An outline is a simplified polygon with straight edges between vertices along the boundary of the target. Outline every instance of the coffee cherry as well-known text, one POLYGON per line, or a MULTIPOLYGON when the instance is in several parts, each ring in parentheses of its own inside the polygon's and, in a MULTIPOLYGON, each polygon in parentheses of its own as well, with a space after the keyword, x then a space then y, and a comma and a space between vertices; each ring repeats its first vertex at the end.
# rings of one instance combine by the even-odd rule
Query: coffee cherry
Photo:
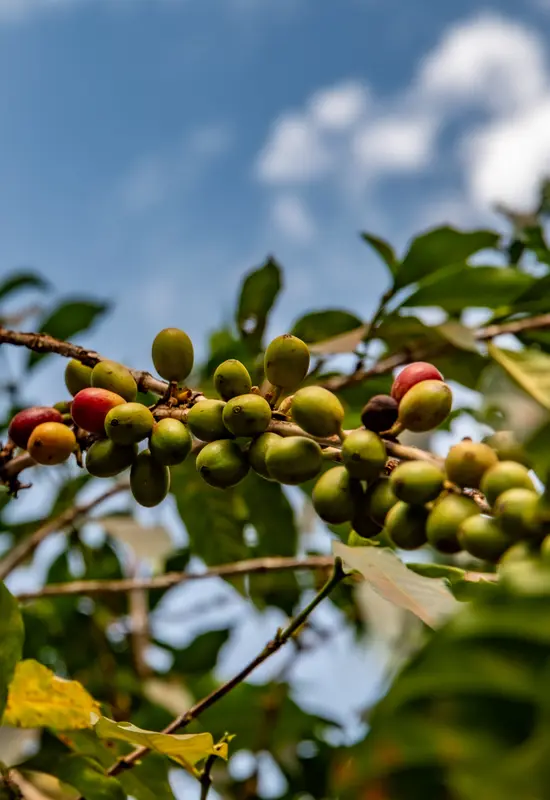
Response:
POLYGON ((13 417, 9 425, 8 434, 11 440, 20 448, 26 449, 30 435, 38 425, 47 422, 56 422, 61 423, 63 419, 62 414, 54 408, 37 406, 22 410, 13 417))
POLYGON ((128 445, 139 442, 151 435, 155 421, 151 411, 140 403, 122 403, 111 409, 105 419, 105 432, 109 438, 117 444, 128 445))
POLYGON ((458 530, 463 521, 472 516, 480 513, 479 508, 473 499, 462 495, 449 494, 436 502, 429 515, 426 528, 428 542, 436 549, 443 553, 449 554, 458 553, 462 549, 458 539, 458 530))
POLYGON ((44 465, 56 465, 65 462, 74 451, 76 447, 76 438, 74 432, 65 425, 59 422, 44 422, 34 428, 28 440, 27 449, 31 457, 38 463, 44 465))
POLYGON ((250 393, 252 383, 250 375, 246 367, 239 361, 235 359, 229 359, 220 364, 215 371, 213 377, 215 388, 223 400, 229 400, 236 396, 243 395, 250 393))
POLYGON ((408 431, 421 433, 435 429, 446 419, 452 409, 452 392, 448 385, 439 380, 426 380, 411 387, 403 397, 399 405, 399 421, 408 431))
POLYGON ((149 439, 149 448, 152 455, 159 463, 168 466, 172 466, 182 463, 190 453, 192 445, 192 438, 187 428, 183 423, 176 419, 167 418, 159 421, 154 426, 149 439))
POLYGON ((550 536, 546 536, 543 540, 540 547, 540 554, 542 559, 546 561, 550 561, 550 536))
POLYGON ((368 514, 368 510, 364 501, 357 502, 356 498, 354 498, 356 508, 355 509, 354 514, 351 520, 351 525, 356 534, 364 539, 366 538, 371 539, 380 535, 382 527, 372 520, 368 514))
POLYGON ((91 386, 101 388, 117 393, 128 402, 132 402, 136 400, 137 392, 137 383, 128 369, 115 361, 99 361, 92 370, 91 379, 91 386))
POLYGON ((70 415, 71 402, 67 401, 59 401, 53 405, 53 408, 57 410, 61 415, 68 414, 70 415))
POLYGON ((316 477, 322 469, 322 456, 321 449, 315 441, 299 436, 279 437, 279 441, 273 441, 268 448, 266 456, 266 465, 270 476, 281 483, 291 485, 297 485, 316 477))
POLYGON ((267 451, 272 443, 281 438, 276 434, 271 432, 267 432, 262 434, 253 440, 248 450, 248 458, 250 465, 254 471, 266 479, 271 481, 274 480, 270 475, 267 469, 266 461, 267 451))
POLYGON ((102 388, 87 388, 80 391, 74 398, 71 407, 72 418, 77 426, 90 433, 105 434, 105 420, 110 410, 125 403, 124 399, 119 395, 102 388))
POLYGON ((366 497, 368 512, 372 520, 378 525, 383 526, 387 515, 390 509, 396 504, 398 500, 394 493, 390 480, 386 477, 382 477, 367 490, 366 497))
POLYGON ((414 362, 403 369, 396 377, 391 388, 391 396, 399 403, 408 391, 420 382, 429 381, 443 381, 443 376, 432 364, 425 362, 414 362))
POLYGON ((491 562, 496 562, 513 543, 512 539, 504 532, 493 518, 479 514, 466 518, 460 525, 457 536, 461 548, 477 558, 491 562))
POLYGON ((92 368, 83 364, 76 359, 72 359, 67 363, 64 374, 65 384, 70 394, 74 396, 82 390, 91 386, 91 380, 92 368))
POLYGON ((249 465, 246 457, 236 442, 231 440, 219 440, 207 444, 199 453, 196 460, 196 466, 197 470, 205 482, 214 487, 223 489, 234 486, 246 477, 249 470, 249 465))
POLYGON ((505 566, 508 564, 521 561, 532 560, 538 553, 536 545, 533 541, 524 541, 517 542, 508 548, 499 560, 499 566, 505 566))
POLYGON ((425 461, 418 460, 400 463, 392 472, 390 478, 390 484, 396 497, 405 502, 415 505, 422 505, 436 499, 442 491, 445 478, 443 471, 435 464, 425 461))
POLYGON ((396 547, 406 550, 414 550, 426 544, 426 524, 428 513, 426 507, 410 505, 402 501, 398 501, 390 510, 386 516, 385 527, 386 532, 396 547))
POLYGON ((86 453, 85 465, 88 472, 94 477, 105 478, 113 477, 131 466, 137 455, 138 451, 137 444, 126 446, 118 445, 108 439, 102 439, 93 443, 86 453))
POLYGON ((275 338, 266 349, 264 359, 264 369, 267 380, 273 385, 288 390, 294 389, 300 384, 307 374, 309 368, 310 356, 308 347, 302 340, 289 333, 275 338))
POLYGON ((449 480, 461 487, 479 488, 481 480, 487 471, 499 463, 495 452, 488 445, 464 439, 449 450, 445 463, 446 472, 449 480))
POLYGON ((383 469, 386 462, 386 447, 378 435, 368 430, 356 430, 347 435, 342 445, 342 454, 343 462, 351 476, 362 480, 371 481, 375 480, 383 469))
POLYGON ((530 466, 529 458, 523 446, 511 431, 498 431, 483 439, 483 442, 493 448, 501 461, 515 461, 527 467, 530 466))
POLYGON ((180 382, 185 380, 191 372, 194 362, 194 349, 190 338, 185 332, 177 328, 165 328, 157 334, 152 345, 152 358, 154 366, 159 375, 167 381, 180 382))
POLYGON ((233 398, 227 402, 223 410, 222 418, 227 429, 236 436, 247 437, 258 435, 266 430, 271 420, 271 408, 269 404, 262 396, 254 394, 245 394, 233 398))
POLYGON ((484 474, 480 484, 480 488, 490 505, 494 505, 500 495, 509 489, 514 488, 524 488, 534 491, 534 486, 526 467, 514 461, 499 461, 484 474))
POLYGON ((221 439, 230 438, 231 434, 223 422, 223 413, 225 405, 224 401, 213 399, 203 399, 198 402, 188 411, 187 422, 189 429, 193 435, 202 441, 211 442, 221 439))
POLYGON ((353 493, 350 484, 351 477, 345 467, 337 466, 328 470, 317 480, 312 493, 312 503, 319 517, 330 524, 340 524, 351 520, 354 513, 353 493))
POLYGON ((527 538, 540 538, 541 530, 535 519, 539 500, 539 496, 535 491, 524 488, 512 488, 502 493, 498 498, 494 506, 494 513, 501 528, 514 539, 527 538))
POLYGON ((361 413, 361 420, 363 425, 366 429, 377 433, 381 433, 390 430, 397 420, 398 416, 398 404, 396 400, 389 395, 380 394, 372 397, 364 407, 361 413))
POLYGON ((344 409, 338 398, 331 392, 319 386, 308 386, 297 391, 293 399, 291 409, 293 419, 304 431, 318 437, 329 437, 339 433, 344 417, 344 409))
POLYGON ((145 507, 153 507, 161 503, 167 496, 170 486, 170 472, 168 468, 156 461, 148 450, 144 450, 137 455, 132 465, 130 475, 130 486, 132 494, 137 503, 145 507))

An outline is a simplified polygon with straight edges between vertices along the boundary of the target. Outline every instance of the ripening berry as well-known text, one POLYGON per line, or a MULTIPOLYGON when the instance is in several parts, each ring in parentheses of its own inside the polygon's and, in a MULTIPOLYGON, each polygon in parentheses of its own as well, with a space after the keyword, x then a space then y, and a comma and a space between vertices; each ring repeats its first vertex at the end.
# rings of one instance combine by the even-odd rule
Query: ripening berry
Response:
POLYGON ((77 426, 88 432, 105 435, 105 420, 110 410, 125 403, 124 399, 119 395, 102 388, 87 388, 80 391, 74 398, 71 407, 72 418, 77 426))
POLYGON ((446 419, 452 409, 452 392, 448 385, 439 380, 426 380, 413 386, 400 401, 399 408, 399 421, 404 428, 412 432, 422 433, 435 429, 446 419))
POLYGON ((342 445, 342 454, 343 462, 352 477, 370 482, 376 479, 384 468, 386 461, 386 448, 379 436, 371 431, 358 429, 347 435, 342 445))
POLYGON ((231 434, 223 422, 223 411, 225 406, 225 402, 217 399, 208 399, 204 398, 197 402, 188 412, 187 421, 188 427, 192 434, 200 440, 206 442, 212 442, 220 439, 231 438, 231 434))
POLYGON ((511 431, 498 431, 483 439, 483 443, 487 444, 494 449, 500 461, 515 461, 529 468, 530 465, 529 458, 522 444, 511 431))
POLYGON ((426 528, 428 542, 437 550, 443 553, 449 554, 458 553, 462 549, 458 539, 458 530, 463 521, 472 516, 480 513, 479 508, 473 499, 462 495, 448 494, 435 503, 429 515, 426 528))
POLYGON ((250 375, 244 364, 236 359, 229 359, 220 364, 215 370, 213 378, 215 387, 221 398, 226 401, 234 397, 250 393, 252 382, 250 375))
POLYGON ((106 360, 97 363, 92 371, 91 378, 91 386, 101 388, 117 393, 128 402, 132 402, 136 400, 137 392, 137 383, 128 369, 124 366, 116 362, 106 360))
POLYGON ((364 407, 361 413, 361 420, 364 427, 368 430, 378 433, 389 431, 398 419, 398 404, 396 400, 389 395, 380 394, 372 397, 364 407))
POLYGON ((140 403, 134 402, 119 405, 111 409, 105 419, 105 432, 108 437, 117 444, 128 445, 142 441, 151 434, 155 421, 151 411, 140 403))
POLYGON ((398 499, 414 505, 422 505, 436 499, 443 489, 445 474, 436 464, 426 461, 415 460, 401 463, 391 472, 390 483, 394 493, 398 499))
POLYGON ((144 450, 137 455, 132 465, 130 475, 130 486, 132 494, 137 503, 145 507, 153 507, 161 503, 166 497, 170 488, 170 472, 168 467, 157 462, 148 450, 144 450))
POLYGON ((329 437, 339 433, 344 417, 344 409, 340 401, 332 392, 319 386, 309 386, 298 390, 292 400, 291 412, 293 420, 306 432, 316 437, 329 437))
POLYGON ((279 437, 279 441, 273 441, 267 450, 266 461, 267 468, 271 477, 283 484, 296 485, 303 483, 317 476, 321 470, 322 464, 322 456, 321 449, 315 441, 301 436, 293 436, 289 437, 279 437))
POLYGON ((76 438, 74 432, 64 424, 57 422, 44 422, 37 426, 30 435, 27 446, 28 454, 38 463, 44 465, 56 465, 65 462, 74 451, 76 447, 76 438))
POLYGON ((369 514, 373 521, 383 527, 387 515, 390 509, 396 504, 398 500, 393 491, 389 478, 383 476, 367 490, 366 499, 369 514))
POLYGON ((336 466, 328 470, 319 477, 312 491, 312 504, 319 517, 329 524, 340 524, 351 520, 354 513, 354 498, 350 483, 351 478, 348 471, 343 466, 336 466))
POLYGON ((245 394, 233 398, 226 403, 222 415, 223 421, 227 429, 236 436, 243 437, 251 437, 265 432, 271 420, 272 413, 270 405, 262 396, 254 394, 245 394))
POLYGON ((391 396, 399 403, 408 391, 414 386, 421 382, 428 380, 432 380, 443 381, 443 376, 436 367, 429 363, 425 362, 414 362, 403 369, 396 377, 391 388, 391 396))
POLYGON ((102 439, 93 443, 86 453, 85 464, 87 471, 95 477, 104 478, 114 477, 132 465, 137 455, 138 451, 137 445, 117 445, 109 439, 102 439))
POLYGON ((498 458, 494 450, 485 444, 468 440, 464 440, 453 446, 449 451, 445 461, 445 468, 449 480, 461 487, 478 488, 485 473, 498 463, 498 458))
POLYGON ((247 454, 250 465, 254 471, 266 479, 271 481, 275 480, 270 475, 267 469, 266 458, 268 449, 272 443, 280 438, 277 434, 270 432, 265 432, 252 441, 247 454))
POLYGON ((534 491, 535 488, 528 471, 526 467, 514 461, 498 461, 495 465, 490 468, 483 476, 480 484, 480 488, 490 505, 494 505, 500 495, 509 489, 514 488, 524 488, 534 491))
POLYGON ((501 528, 516 540, 523 538, 541 538, 541 528, 536 521, 536 515, 539 503, 539 496, 535 491, 525 488, 512 488, 502 493, 498 498, 494 506, 494 514, 501 528))
POLYGON ((511 537, 504 533, 496 521, 490 517, 477 514, 464 520, 458 528, 458 540, 462 548, 477 558, 492 562, 497 562, 513 543, 511 537))
POLYGON ((159 421, 154 426, 149 439, 149 448, 152 455, 158 462, 167 466, 173 466, 182 463, 187 457, 191 451, 192 443, 192 438, 187 428, 183 423, 176 419, 167 418, 159 421))
POLYGON ((83 389, 91 387, 91 380, 92 368, 73 358, 67 363, 64 374, 65 384, 71 395, 75 396, 83 389))
POLYGON ((50 407, 38 407, 38 406, 22 410, 13 417, 8 428, 8 434, 11 440, 20 448, 26 449, 30 435, 38 425, 47 422, 56 422, 61 423, 63 420, 62 414, 57 409, 50 407))
POLYGON ((264 359, 264 369, 267 380, 273 385, 288 390, 293 390, 301 383, 307 374, 309 368, 310 356, 308 347, 302 340, 290 334, 285 334, 275 338, 266 349, 264 359))
POLYGON ((152 358, 155 369, 161 377, 168 381, 180 382, 185 380, 191 372, 194 362, 194 349, 190 338, 185 332, 177 328, 165 328, 157 334, 152 345, 152 358))
POLYGON ((199 452, 196 461, 196 468, 203 480, 211 486, 222 489, 234 486, 246 477, 249 470, 248 460, 235 441, 226 439, 210 442, 199 452))
POLYGON ((427 543, 426 530, 426 524, 428 512, 424 506, 410 505, 402 501, 398 501, 387 514, 384 527, 386 532, 396 547, 406 550, 414 550, 427 543))

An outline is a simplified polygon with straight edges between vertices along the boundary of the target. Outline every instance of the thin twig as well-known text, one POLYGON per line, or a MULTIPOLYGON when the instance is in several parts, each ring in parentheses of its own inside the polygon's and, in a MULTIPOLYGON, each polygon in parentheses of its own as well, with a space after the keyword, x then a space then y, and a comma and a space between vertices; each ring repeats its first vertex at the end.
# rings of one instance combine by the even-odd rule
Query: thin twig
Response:
POLYGON ((208 795, 212 784, 211 771, 217 758, 215 755, 210 755, 207 759, 203 768, 200 779, 201 789, 200 800, 207 800, 208 795))

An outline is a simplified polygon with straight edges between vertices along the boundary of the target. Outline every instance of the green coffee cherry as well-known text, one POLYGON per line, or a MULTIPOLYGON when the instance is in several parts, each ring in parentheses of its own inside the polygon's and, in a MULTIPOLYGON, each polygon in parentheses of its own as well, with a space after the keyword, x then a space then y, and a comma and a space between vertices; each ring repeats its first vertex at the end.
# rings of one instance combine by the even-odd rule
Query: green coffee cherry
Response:
POLYGON ((130 486, 133 497, 139 504, 145 507, 154 507, 163 501, 167 495, 170 487, 170 473, 168 468, 156 461, 148 450, 142 450, 137 456, 132 466, 130 474, 130 486))
POLYGON ((154 426, 149 439, 149 448, 152 455, 159 463, 168 466, 172 466, 182 463, 190 453, 192 445, 192 438, 187 428, 183 423, 176 419, 167 418, 159 421, 154 426))
POLYGON ((460 551, 461 547, 458 537, 458 531, 463 521, 472 516, 481 513, 474 500, 463 495, 449 494, 436 502, 428 517, 426 529, 428 542, 436 549, 443 553, 452 554, 460 551))
POLYGON ((66 414, 70 415, 71 405, 70 401, 59 401, 53 405, 53 408, 60 412, 62 415, 66 414))
POLYGON ((152 360, 158 374, 167 381, 180 382, 186 379, 192 370, 194 362, 194 350, 190 337, 183 331, 176 328, 166 328, 158 333, 152 344, 152 360))
POLYGON ((424 380, 410 388, 400 401, 398 417, 400 423, 407 430, 420 433, 430 431, 438 427, 448 416, 452 407, 452 393, 448 385, 439 380, 424 380))
POLYGON ((198 402, 188 411, 187 422, 189 429, 193 435, 202 441, 211 442, 221 439, 231 438, 231 434, 223 422, 223 412, 225 405, 224 401, 213 399, 203 399, 198 402))
POLYGON ((535 491, 524 488, 512 488, 502 493, 498 498, 494 506, 494 513, 501 528, 508 534, 516 540, 522 538, 541 538, 541 527, 534 521, 539 502, 539 496, 535 491))
POLYGON ((339 433, 344 417, 344 409, 338 398, 331 392, 319 386, 309 386, 297 391, 292 401, 291 412, 294 420, 305 432, 318 437, 329 437, 339 433))
POLYGON ((384 443, 377 434, 371 431, 359 429, 348 434, 344 440, 342 447, 342 454, 343 462, 352 477, 370 482, 376 479, 384 468, 386 461, 386 449, 384 443))
POLYGON ((264 360, 264 369, 267 380, 273 385, 288 390, 293 390, 301 383, 307 374, 309 368, 310 356, 308 347, 301 339, 289 334, 276 337, 266 348, 264 360))
POLYGON ((476 514, 465 519, 459 527, 457 535, 461 548, 477 558, 492 562, 497 562, 513 543, 512 539, 504 533, 498 524, 493 518, 476 514))
POLYGON ((116 406, 110 410, 105 419, 105 431, 109 439, 118 444, 127 445, 139 442, 151 435, 155 421, 149 409, 142 405, 135 403, 126 403, 116 406))
POLYGON ((366 501, 369 514, 372 520, 379 525, 383 527, 387 515, 390 509, 397 503, 398 499, 395 495, 390 480, 386 477, 382 477, 366 491, 366 501))
POLYGON ((74 396, 80 391, 91 386, 91 382, 92 368, 83 364, 76 359, 72 359, 67 363, 64 374, 65 384, 71 395, 74 396))
POLYGON ((296 485, 303 483, 317 476, 321 470, 322 464, 322 456, 321 449, 315 441, 301 436, 293 436, 289 437, 279 437, 279 441, 273 441, 268 448, 266 456, 266 466, 271 477, 283 484, 296 485))
POLYGON ((235 359, 229 359, 220 364, 215 370, 213 379, 215 387, 222 399, 226 401, 238 396, 250 393, 252 382, 250 375, 246 367, 239 361, 235 359))
POLYGON ((522 444, 511 431, 498 431, 483 439, 483 442, 493 448, 501 461, 515 461, 527 467, 531 466, 530 465, 528 456, 522 444))
POLYGON ((105 361, 100 362, 94 366, 91 376, 91 386, 99 388, 103 388, 116 393, 123 397, 128 402, 132 402, 136 400, 137 392, 137 383, 128 369, 124 366, 113 361, 105 361))
POLYGON ((521 561, 529 561, 536 557, 538 553, 536 545, 533 541, 529 541, 523 540, 516 543, 509 547, 501 557, 499 561, 499 566, 521 561))
POLYGON ((500 495, 509 489, 516 488, 522 488, 534 491, 534 486, 526 467, 514 461, 498 461, 495 465, 488 470, 483 476, 480 484, 480 488, 490 505, 494 505, 500 495))
POLYGON ((248 450, 248 460, 253 470, 264 478, 271 481, 274 480, 270 475, 267 469, 266 461, 267 451, 272 443, 280 438, 277 434, 270 432, 265 432, 252 441, 248 450))
POLYGON ((196 460, 196 468, 203 480, 211 486, 222 489, 234 486, 246 477, 249 470, 249 465, 246 457, 236 442, 232 440, 221 440, 210 442, 199 453, 196 460))
POLYGON ((354 499, 350 482, 351 478, 345 467, 337 466, 326 471, 317 481, 312 493, 312 503, 319 517, 330 524, 341 524, 352 519, 354 512, 354 499))
POLYGON ((437 465, 427 461, 416 460, 399 464, 392 472, 390 478, 390 483, 396 497, 405 502, 416 505, 422 505, 436 499, 443 489, 445 477, 444 473, 437 465))
POLYGON ((425 507, 417 505, 410 505, 402 501, 398 501, 387 514, 385 522, 385 530, 396 547, 406 550, 414 550, 426 544, 426 524, 428 512, 425 507))
POLYGON ((449 480, 461 487, 478 488, 485 473, 498 463, 498 458, 494 450, 486 444, 474 442, 469 440, 463 440, 450 449, 445 462, 445 467, 449 480))
POLYGON ((131 466, 137 455, 138 449, 136 444, 128 445, 117 445, 109 439, 95 441, 86 452, 85 465, 88 472, 94 477, 105 478, 113 477, 131 466))
POLYGON ((543 560, 550 561, 550 535, 544 538, 541 544, 540 550, 540 554, 543 560))
POLYGON ((271 408, 266 400, 262 396, 254 394, 245 394, 233 398, 227 402, 223 410, 222 418, 227 429, 236 436, 243 437, 251 437, 265 432, 271 420, 271 408))

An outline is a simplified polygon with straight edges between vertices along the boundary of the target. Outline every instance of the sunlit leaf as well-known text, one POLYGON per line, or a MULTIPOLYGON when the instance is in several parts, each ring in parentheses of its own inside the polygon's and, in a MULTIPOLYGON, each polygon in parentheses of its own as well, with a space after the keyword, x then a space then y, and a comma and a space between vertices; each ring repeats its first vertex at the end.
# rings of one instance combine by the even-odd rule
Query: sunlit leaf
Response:
POLYGON ((330 340, 350 332, 356 332, 358 328, 362 326, 362 320, 356 315, 345 310, 337 309, 327 309, 308 313, 297 320, 290 331, 308 344, 313 344, 330 340))
POLYGON ((527 274, 512 268, 485 266, 473 267, 457 265, 439 271, 422 281, 416 291, 404 302, 403 306, 436 306, 450 312, 459 312, 468 307, 497 308, 509 304, 531 285, 534 279, 527 274))
POLYGON ((491 343, 488 347, 488 352, 492 359, 498 363, 517 384, 541 405, 550 411, 550 356, 534 349, 525 349, 521 351, 512 351, 499 348, 491 343))
POLYGON ((16 666, 22 656, 22 652, 24 636, 24 627, 18 603, 6 587, 3 582, 0 582, 0 720, 5 708, 8 695, 8 688, 13 677, 16 666))

